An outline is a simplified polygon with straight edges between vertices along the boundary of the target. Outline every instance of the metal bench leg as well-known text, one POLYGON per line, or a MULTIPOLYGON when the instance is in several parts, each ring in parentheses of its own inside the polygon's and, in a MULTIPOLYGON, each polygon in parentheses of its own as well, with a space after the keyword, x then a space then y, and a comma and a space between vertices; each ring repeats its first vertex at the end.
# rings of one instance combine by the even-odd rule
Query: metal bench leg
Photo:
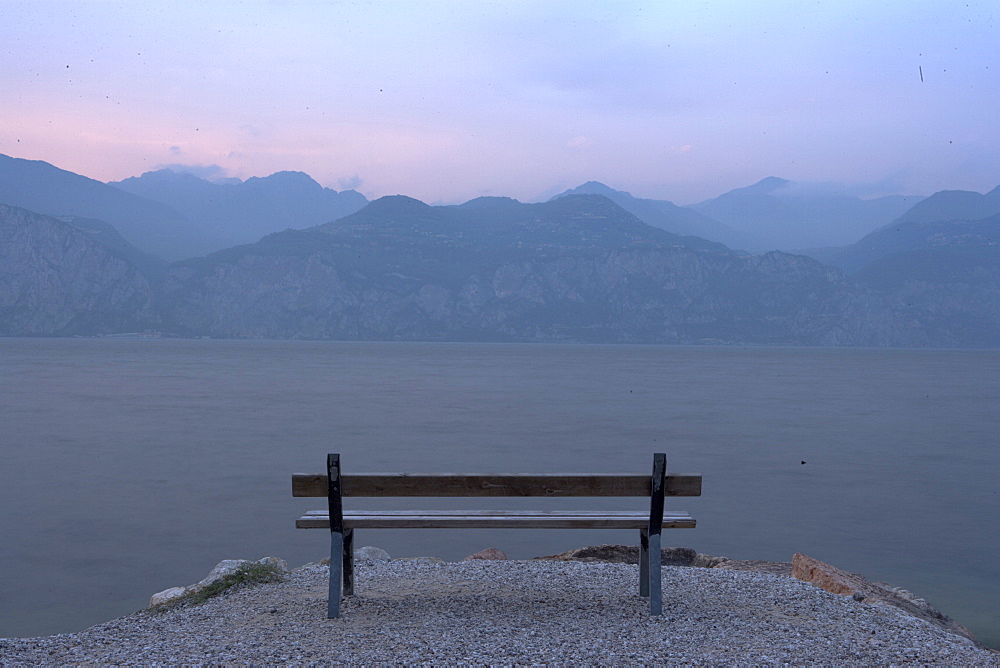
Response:
POLYGON ((343 560, 344 537, 342 533, 336 532, 331 532, 330 570, 329 575, 328 618, 338 618, 341 598, 341 585, 343 576, 345 572, 343 560))
POLYGON ((664 453, 655 453, 653 459, 653 467, 651 479, 650 510, 650 518, 649 525, 645 538, 645 543, 647 550, 647 565, 649 602, 651 615, 660 615, 662 611, 661 582, 661 531, 663 518, 666 471, 666 458, 664 453))
POLYGON ((639 592, 640 596, 649 597, 649 554, 648 529, 640 529, 639 575, 639 592))
POLYGON ((647 567, 650 610, 650 615, 660 615, 662 611, 661 570, 661 535, 658 533, 648 535, 648 549, 649 555, 647 567))
POLYGON ((344 587, 343 594, 346 596, 354 594, 354 586, 353 533, 353 529, 346 529, 344 533, 343 550, 344 569, 343 574, 343 583, 344 587))
POLYGON ((342 585, 349 579, 353 580, 353 572, 348 576, 348 569, 352 569, 351 561, 345 562, 345 548, 350 550, 353 540, 349 529, 345 540, 343 514, 340 458, 338 453, 330 453, 327 459, 328 481, 328 510, 330 525, 331 539, 328 608, 328 618, 339 618, 342 585))

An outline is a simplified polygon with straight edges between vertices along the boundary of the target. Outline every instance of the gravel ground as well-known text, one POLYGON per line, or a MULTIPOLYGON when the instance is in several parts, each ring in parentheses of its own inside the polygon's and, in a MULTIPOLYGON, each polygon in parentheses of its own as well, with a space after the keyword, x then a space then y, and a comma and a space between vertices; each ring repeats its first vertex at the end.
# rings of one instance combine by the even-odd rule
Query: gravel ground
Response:
POLYGON ((0 639, 0 662, 4 665, 307 665, 412 664, 445 665, 823 665, 827 666, 886 665, 1000 666, 1000 656, 888 606, 856 602, 790 578, 765 573, 663 566, 664 615, 649 617, 646 600, 637 595, 637 566, 621 564, 531 561, 474 561, 455 563, 399 561, 358 563, 356 595, 344 600, 341 619, 326 620, 327 566, 306 566, 291 573, 286 581, 235 590, 202 604, 181 606, 164 612, 143 611, 76 633, 28 639, 0 639))

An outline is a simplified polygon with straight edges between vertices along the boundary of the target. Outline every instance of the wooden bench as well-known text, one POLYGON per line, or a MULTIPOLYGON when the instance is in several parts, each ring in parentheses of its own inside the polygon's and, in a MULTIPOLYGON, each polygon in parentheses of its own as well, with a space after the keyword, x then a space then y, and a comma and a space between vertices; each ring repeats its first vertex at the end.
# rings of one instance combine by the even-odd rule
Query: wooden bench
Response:
POLYGON ((666 455, 658 453, 653 456, 652 474, 422 474, 374 473, 342 474, 339 454, 329 454, 326 474, 292 474, 293 497, 328 497, 328 509, 308 512, 296 521, 296 528, 331 530, 331 540, 328 618, 338 618, 342 591, 344 595, 353 595, 353 530, 360 528, 439 528, 640 529, 639 594, 649 598, 650 615, 661 614, 660 555, 660 536, 662 528, 695 528, 696 522, 687 512, 664 511, 664 496, 699 496, 701 492, 701 475, 666 474, 666 455), (649 498, 649 509, 636 511, 492 510, 378 510, 372 511, 344 510, 342 498, 353 497, 625 497, 640 496, 649 498))

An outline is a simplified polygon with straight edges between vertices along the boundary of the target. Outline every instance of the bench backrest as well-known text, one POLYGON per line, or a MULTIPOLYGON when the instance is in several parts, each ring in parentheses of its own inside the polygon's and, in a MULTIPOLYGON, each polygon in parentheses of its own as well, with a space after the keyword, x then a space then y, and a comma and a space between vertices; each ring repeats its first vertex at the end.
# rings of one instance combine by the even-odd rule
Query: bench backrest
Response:
MULTIPOLYGON (((341 474, 341 495, 353 497, 628 497, 636 496, 649 497, 652 492, 652 480, 650 475, 606 473, 602 474, 527 474, 423 473, 402 474, 396 473, 341 474)), ((328 497, 329 476, 325 474, 292 474, 293 497, 328 497)), ((693 474, 667 474, 664 481, 664 496, 699 496, 701 492, 701 476, 693 474)))
POLYGON ((662 527, 665 496, 695 496, 701 494, 701 475, 667 475, 665 453, 654 453, 651 475, 611 474, 343 474, 339 453, 328 454, 326 474, 293 474, 293 496, 325 496, 328 500, 328 512, 331 534, 344 533, 343 496, 391 497, 416 496, 508 497, 519 496, 643 496, 650 499, 649 525, 645 535, 659 535, 662 527))

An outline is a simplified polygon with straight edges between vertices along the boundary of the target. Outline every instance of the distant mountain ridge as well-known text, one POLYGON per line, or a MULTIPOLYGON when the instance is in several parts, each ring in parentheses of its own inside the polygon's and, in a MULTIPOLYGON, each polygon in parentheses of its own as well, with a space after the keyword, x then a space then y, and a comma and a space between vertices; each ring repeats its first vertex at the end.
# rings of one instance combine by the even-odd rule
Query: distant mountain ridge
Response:
POLYGON ((477 198, 461 205, 431 206, 407 196, 397 195, 380 198, 355 214, 315 228, 333 234, 343 234, 345 230, 362 231, 376 229, 382 234, 392 231, 392 243, 409 243, 420 238, 450 238, 449 243, 472 247, 478 244, 500 246, 549 245, 558 248, 605 247, 621 245, 654 243, 729 252, 725 246, 698 238, 685 238, 645 224, 605 197, 598 195, 576 195, 543 203, 522 203, 509 198, 477 198))
POLYGON ((368 203, 367 198, 353 190, 338 192, 322 186, 302 172, 279 172, 266 177, 213 183, 190 174, 163 169, 109 184, 122 190, 168 206, 180 212, 206 234, 219 241, 209 250, 213 251, 236 245, 255 242, 267 234, 291 228, 300 229, 331 221, 359 210, 368 203))
POLYGON ((889 227, 905 223, 929 223, 959 220, 979 220, 1000 213, 1000 185, 985 194, 970 191, 954 190, 940 191, 916 204, 891 223, 889 227))
MULTIPOLYGON (((323 187, 302 172, 280 172, 267 177, 211 182, 185 172, 162 169, 106 185, 43 163, 0 156, 0 201, 51 215, 71 215, 94 219, 106 218, 127 240, 141 250, 173 260, 200 255, 260 239, 263 235, 289 228, 300 229, 335 220, 368 204, 366 197, 354 191, 339 192, 323 187), (107 188, 126 192, 134 197, 126 199, 107 188)), ((732 191, 688 208, 663 200, 641 199, 593 180, 560 194, 602 194, 654 227, 687 236, 697 236, 738 248, 759 252, 775 249, 790 250, 846 245, 895 219, 918 198, 894 197, 864 200, 823 192, 817 195, 815 189, 771 176, 754 185, 732 191)))
POLYGON ((142 250, 169 259, 178 259, 202 253, 205 248, 221 242, 203 233, 175 209, 89 178, 63 170, 41 161, 31 161, 0 155, 0 203, 22 208, 41 214, 53 216, 75 216, 103 221, 111 225, 130 243, 142 250))
POLYGON ((367 203, 367 198, 354 191, 337 192, 323 187, 301 172, 282 172, 241 182, 212 183, 189 174, 163 170, 151 172, 116 183, 107 184, 60 169, 48 163, 0 155, 0 202, 50 216, 74 216, 82 219, 99 220, 112 225, 125 240, 142 252, 173 260, 203 255, 242 243, 252 243, 267 234, 289 228, 303 228, 330 221, 358 210, 367 203))
POLYGON ((922 201, 893 222, 830 256, 829 261, 852 275, 858 283, 882 295, 894 304, 900 318, 909 318, 921 322, 919 345, 994 347, 1000 337, 1000 191, 1000 187, 985 195, 966 191, 941 191, 922 201))
POLYGON ((689 207, 732 228, 747 239, 747 249, 757 251, 774 249, 793 250, 847 245, 894 220, 924 198, 903 196, 890 196, 867 200, 843 194, 835 187, 800 184, 776 177, 768 177, 750 186, 736 189, 689 207))
POLYGON ((988 247, 1000 244, 1000 231, 996 226, 995 218, 1000 212, 1000 186, 985 195, 969 191, 941 191, 923 200, 888 225, 867 235, 857 242, 830 255, 829 262, 853 274, 870 263, 895 254, 916 250, 949 247, 988 247))
POLYGON ((599 195, 606 197, 634 215, 647 224, 679 235, 699 237, 722 243, 732 248, 744 248, 748 239, 730 227, 689 208, 678 206, 669 201, 637 198, 627 192, 615 190, 600 182, 590 181, 579 186, 556 195, 553 199, 570 195, 586 194, 599 195))

